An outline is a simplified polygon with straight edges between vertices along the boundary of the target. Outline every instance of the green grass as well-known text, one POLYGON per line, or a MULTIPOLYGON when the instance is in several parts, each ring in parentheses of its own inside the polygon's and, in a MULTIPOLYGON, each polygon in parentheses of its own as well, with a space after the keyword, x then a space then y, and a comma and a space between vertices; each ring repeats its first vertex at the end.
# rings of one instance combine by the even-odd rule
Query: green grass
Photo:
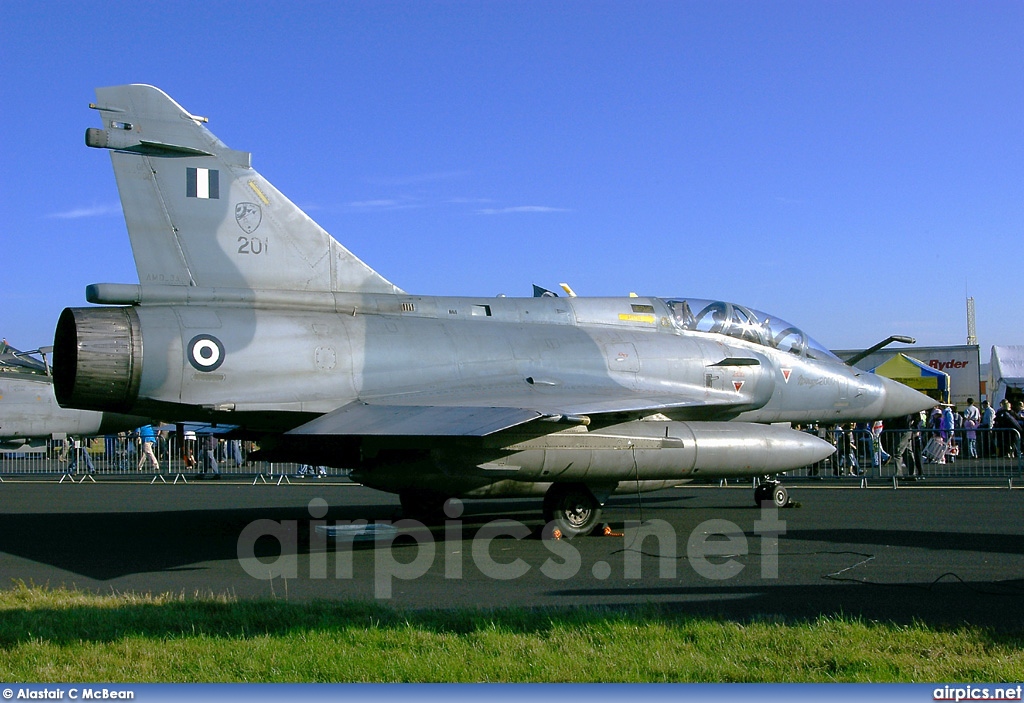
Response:
POLYGON ((0 593, 0 681, 209 682, 668 682, 781 681, 826 682, 1019 681, 1024 679, 1024 634, 966 627, 946 630, 830 618, 804 623, 769 621, 737 622, 687 617, 651 606, 628 610, 459 610, 405 611, 373 603, 256 601, 174 595, 101 595, 20 585, 0 593))

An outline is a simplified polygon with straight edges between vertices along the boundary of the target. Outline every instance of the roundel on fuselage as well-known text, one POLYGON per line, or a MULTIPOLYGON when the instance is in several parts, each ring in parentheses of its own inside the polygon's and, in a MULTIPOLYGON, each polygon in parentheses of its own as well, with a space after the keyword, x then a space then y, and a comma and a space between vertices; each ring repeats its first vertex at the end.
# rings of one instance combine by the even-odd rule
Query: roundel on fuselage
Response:
POLYGON ((216 370, 223 362, 225 355, 223 344, 216 337, 206 334, 200 334, 192 338, 187 345, 187 355, 189 363, 197 370, 203 372, 210 372, 216 370))

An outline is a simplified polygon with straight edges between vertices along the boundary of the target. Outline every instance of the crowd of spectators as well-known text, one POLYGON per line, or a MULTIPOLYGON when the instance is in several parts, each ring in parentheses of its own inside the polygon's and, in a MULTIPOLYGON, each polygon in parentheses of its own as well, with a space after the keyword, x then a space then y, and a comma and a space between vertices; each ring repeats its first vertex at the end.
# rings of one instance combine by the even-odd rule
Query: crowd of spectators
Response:
POLYGON ((937 403, 931 410, 873 423, 852 423, 830 426, 814 424, 801 428, 831 442, 837 448, 834 455, 811 468, 811 475, 817 477, 830 473, 834 476, 863 476, 868 469, 891 465, 897 477, 912 480, 924 480, 926 464, 942 465, 964 460, 995 459, 1018 459, 1020 455, 1020 439, 1024 431, 1024 399, 1012 403, 1004 399, 996 411, 984 400, 979 407, 970 397, 961 411, 949 404, 937 403))

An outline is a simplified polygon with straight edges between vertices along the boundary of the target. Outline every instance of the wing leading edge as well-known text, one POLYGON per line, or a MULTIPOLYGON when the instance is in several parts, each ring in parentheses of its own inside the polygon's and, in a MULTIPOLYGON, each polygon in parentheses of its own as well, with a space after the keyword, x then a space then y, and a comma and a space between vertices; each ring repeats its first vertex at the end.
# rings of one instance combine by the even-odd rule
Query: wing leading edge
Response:
POLYGON ((289 431, 289 435, 354 436, 484 436, 544 418, 566 418, 612 414, 627 414, 637 417, 683 409, 693 409, 704 415, 735 409, 733 404, 709 402, 707 398, 683 398, 676 394, 649 394, 612 397, 593 389, 588 393, 579 389, 568 393, 546 388, 499 392, 492 388, 487 394, 459 393, 420 393, 350 403, 289 431))
POLYGON ((288 435, 381 436, 484 436, 525 423, 541 416, 535 411, 518 408, 496 407, 371 405, 364 403, 350 403, 290 431, 288 435))

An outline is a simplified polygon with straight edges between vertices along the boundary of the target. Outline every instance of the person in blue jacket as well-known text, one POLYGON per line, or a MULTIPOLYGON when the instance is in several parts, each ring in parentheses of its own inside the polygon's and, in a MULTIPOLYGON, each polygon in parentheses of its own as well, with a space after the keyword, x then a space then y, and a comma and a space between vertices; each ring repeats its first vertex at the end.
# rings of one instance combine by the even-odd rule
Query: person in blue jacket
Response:
POLYGON ((160 472, 160 467, 159 462, 155 454, 154 450, 156 443, 156 433, 154 428, 148 424, 138 428, 137 433, 141 443, 141 450, 139 460, 137 466, 137 471, 142 471, 146 462, 151 463, 155 471, 160 472))

